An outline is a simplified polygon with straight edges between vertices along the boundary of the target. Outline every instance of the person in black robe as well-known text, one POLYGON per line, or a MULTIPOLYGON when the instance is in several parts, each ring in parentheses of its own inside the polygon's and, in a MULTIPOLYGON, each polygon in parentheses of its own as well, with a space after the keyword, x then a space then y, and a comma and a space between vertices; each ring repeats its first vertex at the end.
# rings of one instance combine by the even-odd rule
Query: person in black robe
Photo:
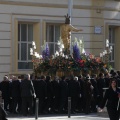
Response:
POLYGON ((97 112, 97 98, 98 94, 97 81, 97 74, 93 74, 90 81, 91 81, 92 86, 94 87, 92 95, 91 106, 91 112, 97 112))
POLYGON ((0 120, 7 120, 6 115, 7 115, 5 111, 1 106, 0 104, 0 120))
POLYGON ((107 108, 107 109, 110 120, 119 120, 120 112, 120 104, 119 106, 120 102, 119 104, 120 100, 120 89, 118 88, 117 87, 117 82, 113 77, 111 80, 109 89, 107 89, 105 95, 104 95, 102 103, 100 107, 101 109, 100 108, 99 112, 104 111, 102 110, 105 106, 105 103, 107 108))
POLYGON ((78 97, 80 93, 80 85, 78 81, 78 77, 77 76, 73 77, 75 76, 71 76, 70 79, 69 83, 68 84, 68 96, 71 97, 71 113, 73 113, 73 115, 76 111, 78 101, 78 97))
POLYGON ((47 99, 46 99, 44 107, 46 107, 44 109, 44 113, 52 113, 53 112, 52 109, 53 93, 53 89, 52 85, 51 78, 50 76, 46 76, 46 80, 45 80, 47 87, 47 99))
POLYGON ((102 72, 101 74, 100 72, 99 77, 97 81, 98 95, 97 99, 98 101, 98 107, 99 107, 103 98, 104 90, 105 87, 106 89, 106 82, 104 78, 104 74, 102 72))
POLYGON ((60 85, 60 93, 59 97, 60 97, 59 109, 59 113, 64 113, 65 111, 65 107, 68 95, 68 82, 67 84, 65 76, 62 76, 62 80, 61 78, 59 85, 60 85))
POLYGON ((92 96, 94 87, 92 85, 90 81, 90 76, 89 75, 85 78, 84 87, 84 97, 83 95, 84 99, 84 104, 83 102, 84 106, 84 110, 85 114, 89 114, 90 112, 90 108, 92 96))
POLYGON ((78 81, 80 85, 80 97, 77 99, 79 99, 78 102, 78 109, 80 113, 83 112, 84 108, 84 103, 83 105, 84 101, 84 84, 85 82, 82 75, 79 75, 78 77, 78 81))
POLYGON ((53 112, 57 113, 58 111, 59 105, 60 95, 59 97, 60 93, 60 87, 59 82, 60 78, 56 76, 53 80, 52 82, 53 94, 53 99, 52 108, 53 112))
POLYGON ((44 110, 45 105, 45 101, 47 98, 47 85, 45 81, 45 77, 43 74, 40 78, 39 76, 38 79, 34 81, 34 85, 36 96, 37 99, 38 97, 39 101, 39 112, 38 110, 39 114, 42 114, 44 110))
POLYGON ((4 101, 4 108, 7 112, 8 111, 11 109, 10 104, 10 81, 9 81, 7 76, 4 76, 3 80, 0 84, 0 88, 2 92, 2 98, 4 101))
POLYGON ((33 97, 36 97, 33 85, 32 81, 30 80, 30 76, 31 75, 27 74, 24 76, 24 80, 21 81, 20 89, 21 91, 22 105, 22 112, 23 116, 27 116, 28 113, 28 111, 31 116, 33 113, 32 109, 33 105, 32 107, 33 103, 33 97), (29 107, 29 112, 28 110, 29 107))
POLYGON ((21 108, 21 100, 20 102, 21 98, 20 87, 20 82, 17 77, 14 76, 14 77, 11 83, 10 84, 10 91, 11 95, 10 95, 12 99, 12 112, 15 114, 19 112, 20 112, 21 108))

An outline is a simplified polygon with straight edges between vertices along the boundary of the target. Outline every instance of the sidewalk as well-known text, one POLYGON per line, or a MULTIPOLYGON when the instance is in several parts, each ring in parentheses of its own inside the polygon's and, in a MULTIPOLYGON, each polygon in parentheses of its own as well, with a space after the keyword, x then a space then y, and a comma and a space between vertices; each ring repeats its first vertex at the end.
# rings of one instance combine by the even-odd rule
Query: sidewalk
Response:
MULTIPOLYGON (((71 115, 71 116, 69 119, 67 115, 61 115, 57 116, 53 115, 47 115, 41 116, 43 115, 39 116, 38 120, 109 120, 109 118, 106 118, 100 117, 96 114, 92 114, 88 115, 78 114, 80 115, 76 114, 78 115, 71 115)), ((18 119, 25 120, 35 120, 35 117, 34 116, 30 117, 31 116, 25 117, 19 116, 13 117, 15 116, 11 117, 13 116, 9 117, 8 116, 8 120, 20 120, 18 119)))

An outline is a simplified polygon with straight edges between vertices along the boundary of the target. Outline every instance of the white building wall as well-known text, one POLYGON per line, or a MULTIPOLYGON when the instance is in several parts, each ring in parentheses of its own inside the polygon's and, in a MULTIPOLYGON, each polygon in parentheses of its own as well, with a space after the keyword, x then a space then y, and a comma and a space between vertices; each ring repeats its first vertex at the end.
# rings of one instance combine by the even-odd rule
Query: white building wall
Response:
MULTIPOLYGON (((120 10, 119 12, 120 6, 120 1, 106 1, 105 3, 105 7, 109 9, 110 10, 106 10, 104 13, 104 25, 107 26, 107 25, 110 26, 114 26, 115 32, 115 48, 114 52, 115 51, 114 53, 115 67, 116 70, 120 70, 120 55, 119 57, 120 49, 120 34, 119 36, 120 32, 120 10)), ((106 36, 110 35, 108 34, 108 32, 106 36)))
MULTIPOLYGON (((14 47, 14 19, 16 18, 20 20, 27 21, 32 20, 36 20, 40 22, 41 24, 43 20, 54 21, 63 21, 64 23, 64 15, 66 15, 68 10, 67 8, 58 8, 44 7, 28 6, 14 5, 0 4, 0 78, 2 78, 4 74, 8 74, 10 72, 14 72, 14 64, 15 60, 11 59, 15 54, 14 47), (12 65, 11 63, 12 60, 12 65)), ((82 10, 76 9, 74 10, 73 11, 73 26, 75 26, 79 28, 82 28, 83 30, 84 31, 79 34, 77 33, 76 35, 74 32, 74 35, 80 37, 78 36, 84 37, 84 33, 86 35, 87 32, 88 37, 86 37, 86 41, 89 41, 89 33, 91 33, 90 17, 90 10, 82 10)), ((56 4, 66 4, 67 6, 67 1, 62 2, 59 0, 56 2, 53 3, 56 4)), ((87 0, 83 2, 82 0, 81 4, 83 5, 87 4, 87 6, 90 2, 87 0)), ((86 48, 89 48, 89 44, 87 42, 86 44, 86 48)), ((79 1, 76 1, 77 5, 79 3, 80 5, 79 1)), ((49 2, 44 0, 43 3, 49 2)), ((54 2, 51 0, 48 1, 52 3, 54 2)), ((40 2, 38 1, 33 1, 36 2, 40 2)), ((25 0, 24 2, 26 2, 25 0)), ((33 2, 32 0, 31 2, 33 2)))
MULTIPOLYGON (((69 0, 0 0, 0 80, 2 79, 3 75, 7 74, 10 72, 14 72, 14 61, 12 57, 14 56, 14 50, 13 48, 15 47, 13 41, 14 43, 14 19, 16 18, 24 21, 25 20, 35 20, 40 21, 41 25, 44 20, 53 21, 60 21, 64 22, 64 15, 66 15, 68 11, 67 7, 68 1, 69 0), (60 7, 51 7, 54 5, 58 5, 60 7), (45 7, 46 4, 49 7, 45 7), (11 63, 12 60, 12 65, 11 63)), ((95 49, 97 53, 100 53, 103 48, 104 44, 102 40, 101 41, 102 37, 97 41, 96 42, 93 38, 91 41, 91 37, 94 33, 94 27, 92 24, 92 20, 95 19, 91 17, 91 14, 93 10, 92 7, 92 0, 73 0, 74 2, 72 25, 78 28, 83 29, 83 31, 78 33, 73 33, 72 35, 72 39, 74 39, 74 37, 81 38, 83 37, 86 51, 90 52, 93 48, 95 49)), ((120 23, 119 21, 120 17, 120 13, 117 11, 105 11, 104 9, 104 18, 102 18, 106 22, 120 23)), ((105 3, 104 8, 115 9, 119 9, 120 7, 120 2, 109 1, 105 1, 105 3)), ((101 19, 98 15, 96 19, 101 19)), ((43 40, 43 37, 41 33, 41 40, 43 40)), ((102 31, 104 30, 104 26, 102 26, 102 31)), ((41 28, 42 30, 42 25, 41 28)))
MULTIPOLYGON (((68 0, 0 0, 3 1, 15 3, 14 2, 20 3, 18 2, 24 2, 25 4, 25 2, 37 4, 35 3, 40 4, 38 3, 50 4, 67 4, 68 2, 68 0)), ((93 0, 74 0, 74 4, 77 5, 89 5, 87 6, 92 5, 91 1, 93 0)))

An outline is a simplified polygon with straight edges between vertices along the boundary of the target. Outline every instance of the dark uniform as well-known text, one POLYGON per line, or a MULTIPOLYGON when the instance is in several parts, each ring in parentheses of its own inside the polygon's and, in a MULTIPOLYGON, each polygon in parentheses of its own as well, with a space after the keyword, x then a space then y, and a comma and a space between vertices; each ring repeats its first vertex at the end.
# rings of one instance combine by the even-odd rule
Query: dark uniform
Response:
POLYGON ((68 95, 68 84, 65 80, 65 77, 62 77, 62 79, 59 84, 60 84, 60 102, 59 109, 59 113, 63 113, 64 111, 64 110, 66 103, 68 95))
POLYGON ((11 95, 10 95, 12 98, 12 112, 15 113, 20 112, 21 108, 21 99, 20 86, 20 81, 18 80, 13 80, 10 84, 10 91, 11 95), (17 106, 18 104, 18 108, 16 111, 17 106))
POLYGON ((0 84, 0 88, 2 92, 2 98, 4 101, 4 109, 7 110, 8 110, 8 107, 10 110, 10 81, 8 80, 3 80, 0 84))
POLYGON ((75 80, 73 79, 75 78, 71 78, 71 79, 68 83, 68 96, 71 97, 71 112, 74 113, 75 113, 77 105, 78 102, 77 102, 79 94, 80 94, 80 89, 79 82, 75 80))
POLYGON ((46 99, 44 112, 46 113, 50 112, 51 114, 52 110, 52 106, 53 96, 53 90, 51 81, 51 77, 50 76, 46 76, 46 80, 45 81, 47 85, 47 99, 46 99))
POLYGON ((104 80, 105 78, 105 87, 108 88, 109 88, 110 84, 110 77, 109 73, 106 73, 105 76, 104 80))
POLYGON ((83 76, 79 76, 78 81, 80 85, 80 90, 81 96, 79 98, 78 104, 78 108, 79 112, 83 112, 84 108, 84 103, 83 105, 84 101, 84 82, 85 82, 82 77, 83 76))
POLYGON ((99 94, 98 101, 98 107, 100 107, 101 102, 103 98, 103 94, 104 92, 103 88, 107 87, 106 86, 106 82, 104 78, 103 79, 103 75, 105 74, 101 73, 99 75, 100 78, 97 80, 98 94, 99 94))
POLYGON ((93 88, 91 88, 91 84, 92 85, 90 81, 90 78, 88 77, 86 77, 84 84, 84 103, 82 103, 86 106, 84 106, 84 110, 85 114, 89 114, 90 112, 90 108, 92 96, 93 92, 93 88))
POLYGON ((44 103, 45 99, 47 96, 47 85, 45 81, 45 77, 43 76, 41 76, 41 79, 37 80, 34 81, 34 89, 35 87, 36 98, 39 98, 39 113, 43 113, 44 107, 44 103))
POLYGON ((119 115, 120 111, 119 113, 120 109, 120 106, 118 110, 117 109, 119 97, 118 98, 118 93, 120 93, 120 89, 116 88, 116 91, 113 90, 111 86, 109 89, 107 89, 104 97, 102 103, 100 107, 103 109, 107 101, 107 105, 106 105, 109 117, 110 117, 110 120, 119 120, 119 115))
POLYGON ((25 117, 26 116, 28 112, 28 107, 29 109, 29 113, 32 114, 32 108, 33 100, 33 96, 35 93, 32 81, 27 79, 26 77, 25 79, 21 81, 21 86, 20 87, 21 91, 22 105, 22 113, 25 117))
POLYGON ((6 115, 7 115, 3 108, 2 108, 0 104, 0 120, 7 120, 6 115))
POLYGON ((97 103, 97 98, 98 94, 97 81, 96 82, 95 78, 91 78, 91 83, 93 87, 94 87, 93 92, 91 103, 91 111, 93 112, 97 112, 97 107, 96 109, 97 103))
POLYGON ((60 89, 59 80, 58 79, 54 79, 52 82, 53 94, 53 101, 52 110, 55 112, 59 111, 58 110, 60 97, 59 94, 60 96, 60 89))

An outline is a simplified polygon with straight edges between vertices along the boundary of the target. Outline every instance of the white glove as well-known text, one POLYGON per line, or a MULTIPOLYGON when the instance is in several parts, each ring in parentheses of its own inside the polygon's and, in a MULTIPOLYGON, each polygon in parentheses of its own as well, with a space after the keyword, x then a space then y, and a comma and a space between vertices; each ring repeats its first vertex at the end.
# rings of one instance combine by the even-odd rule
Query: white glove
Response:
POLYGON ((90 88, 93 90, 94 88, 91 84, 90 88))
POLYGON ((79 95, 80 99, 82 96, 80 93, 79 95))
POLYGON ((36 94, 34 92, 33 97, 36 98, 36 94))
POLYGON ((98 107, 97 110, 99 112, 103 112, 103 109, 102 109, 98 107))

